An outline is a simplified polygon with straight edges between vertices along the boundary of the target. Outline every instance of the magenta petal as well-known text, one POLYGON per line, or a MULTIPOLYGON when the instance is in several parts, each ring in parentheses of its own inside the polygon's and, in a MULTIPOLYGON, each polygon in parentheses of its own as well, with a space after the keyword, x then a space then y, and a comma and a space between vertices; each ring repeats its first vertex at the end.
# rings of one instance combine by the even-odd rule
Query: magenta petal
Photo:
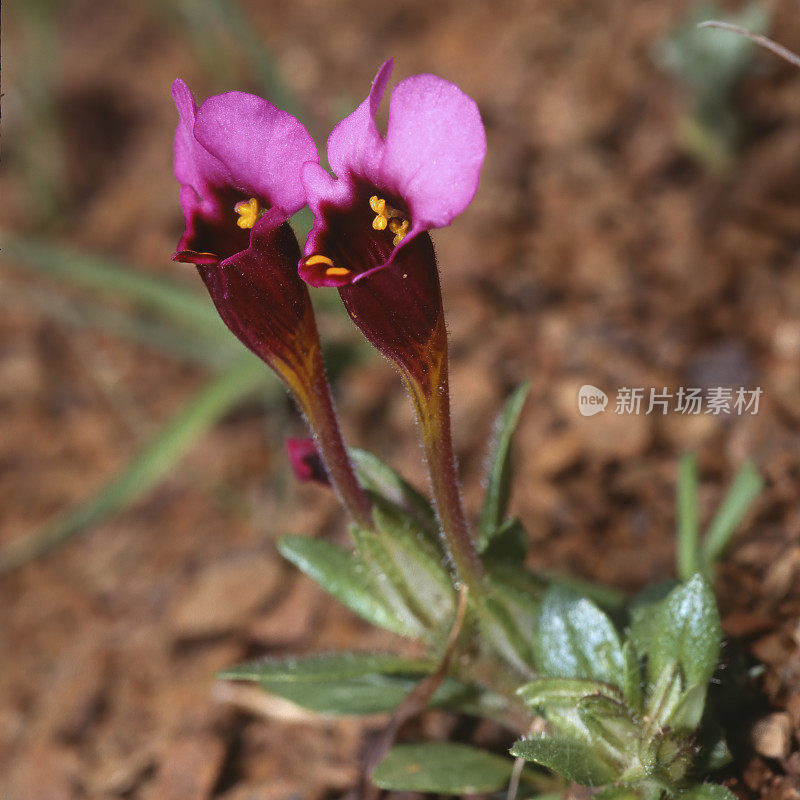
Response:
POLYGON ((179 120, 174 139, 174 175, 182 187, 191 187, 196 192, 198 204, 212 202, 213 187, 226 185, 229 178, 229 170, 197 141, 194 132, 197 113, 197 107, 190 89, 182 80, 176 79, 173 84, 172 94, 179 113, 179 120))
POLYGON ((446 226, 468 206, 477 191, 480 173, 486 150, 485 130, 476 103, 455 85, 430 74, 422 74, 405 79, 396 86, 391 96, 388 127, 381 170, 383 178, 409 204, 414 230, 446 226))
POLYGON ((254 195, 292 215, 305 205, 305 196, 300 176, 304 162, 318 162, 318 154, 312 138, 305 128, 295 117, 257 96, 240 92, 230 92, 210 97, 197 109, 193 135, 207 151, 227 167, 229 178, 227 183, 247 195, 254 195))
POLYGON ((315 482, 330 486, 330 481, 327 470, 316 446, 315 441, 311 438, 296 438, 288 437, 285 443, 287 455, 296 478, 302 482, 315 482))
POLYGON ((393 58, 384 63, 376 75, 369 94, 356 110, 336 125, 328 138, 327 147, 328 160, 333 171, 339 178, 344 178, 350 173, 362 175, 371 175, 378 172, 384 149, 384 142, 375 122, 374 118, 381 101, 393 67, 393 58))

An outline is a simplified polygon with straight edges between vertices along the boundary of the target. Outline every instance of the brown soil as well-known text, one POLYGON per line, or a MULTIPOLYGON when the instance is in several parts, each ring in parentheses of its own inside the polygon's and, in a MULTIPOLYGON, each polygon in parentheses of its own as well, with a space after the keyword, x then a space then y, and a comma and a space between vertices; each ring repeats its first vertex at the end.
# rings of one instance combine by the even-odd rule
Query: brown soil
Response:
MULTIPOLYGON (((415 0, 404 4, 303 0, 243 4, 318 131, 362 98, 379 63, 394 54, 397 77, 428 70, 454 80, 479 102, 487 127, 490 149, 478 198, 457 224, 437 235, 452 340, 455 429, 468 507, 477 511, 485 437, 504 394, 526 377, 534 384, 518 439, 519 479, 513 505, 530 529, 534 565, 600 580, 631 592, 672 574, 675 461, 687 449, 700 454, 703 509, 712 510, 743 458, 754 458, 769 484, 717 577, 730 664, 743 657, 764 664, 734 717, 738 762, 721 777, 741 797, 800 798, 800 72, 761 54, 740 98, 749 136, 729 177, 716 179, 679 152, 674 131, 687 99, 652 63, 653 44, 680 19, 685 3, 648 0, 637 2, 415 0), (575 395, 584 382, 600 387, 761 386, 764 392, 757 416, 578 416, 575 395)), ((346 648, 403 647, 333 604, 306 579, 279 562, 273 539, 288 530, 343 539, 344 519, 325 490, 292 485, 283 462, 282 437, 301 428, 286 406, 266 422, 255 404, 238 410, 196 445, 172 477, 131 509, 0 582, 0 797, 10 800, 204 800, 267 800, 336 797, 354 783, 365 742, 381 720, 312 720, 271 699, 213 684, 213 671, 250 655, 346 648)), ((195 283, 196 276, 168 259, 181 229, 169 149, 175 118, 168 91, 173 77, 183 75, 200 97, 223 88, 258 88, 236 45, 222 53, 198 42, 172 4, 78 0, 57 4, 56 49, 42 51, 21 1, 6 14, 4 228, 135 261, 148 270, 195 283), (60 128, 30 127, 31 80, 43 63, 51 63, 51 97, 60 128), (29 170, 31 162, 49 177, 58 211, 47 220, 29 170)), ((205 379, 200 370, 84 327, 55 322, 49 312, 54 289, 71 303, 78 294, 7 265, 3 268, 0 361, 1 541, 24 535, 67 506, 90 495, 205 379)), ((384 456, 423 486, 425 477, 408 403, 391 369, 375 357, 349 373, 337 386, 338 404, 351 440, 384 456)), ((774 0, 773 35, 800 51, 800 27, 794 2, 774 0)), ((423 731, 432 738, 452 732, 453 719, 431 714, 423 731)), ((184 3, 206 41, 215 41, 198 4, 184 3)), ((497 742, 497 733, 461 727, 457 734, 497 742)))

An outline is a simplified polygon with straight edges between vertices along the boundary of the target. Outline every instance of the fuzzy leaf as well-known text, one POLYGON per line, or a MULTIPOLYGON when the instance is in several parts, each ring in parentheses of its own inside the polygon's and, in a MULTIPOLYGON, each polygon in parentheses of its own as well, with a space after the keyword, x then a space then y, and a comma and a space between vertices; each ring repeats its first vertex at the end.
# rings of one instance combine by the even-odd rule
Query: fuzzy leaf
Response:
POLYGON ((415 681, 392 676, 373 674, 349 679, 294 682, 264 680, 259 683, 265 691, 283 698, 306 710, 319 714, 342 715, 356 715, 388 713, 394 710, 414 686, 415 681))
POLYGON ((632 720, 628 708, 621 703, 610 698, 598 695, 584 698, 577 704, 579 718, 590 732, 596 742, 602 742, 609 751, 616 752, 620 761, 625 761, 626 754, 636 753, 639 742, 639 730, 632 720))
POLYGON ((383 549, 391 562, 392 568, 402 582, 416 615, 433 626, 450 625, 455 611, 455 591, 451 577, 444 565, 440 552, 430 542, 417 522, 399 510, 391 512, 377 508, 373 512, 376 534, 380 539, 383 549))
POLYGON ((422 744, 403 744, 394 746, 373 772, 372 779, 378 788, 399 791, 426 792, 457 795, 493 792, 503 789, 509 781, 513 765, 511 760, 477 748, 459 744, 443 742, 430 742, 422 744))
POLYGON ((536 651, 537 664, 541 672, 552 677, 587 679, 622 687, 624 680, 624 661, 618 634, 608 617, 590 601, 560 586, 553 586, 545 595, 540 613, 536 651))
POLYGON ((614 781, 617 777, 617 770, 594 754, 589 747, 581 742, 569 739, 543 736, 517 741, 510 750, 512 755, 534 762, 550 769, 565 778, 585 786, 597 786, 614 781))
POLYGON ((481 636, 504 660, 524 675, 532 677, 534 673, 533 666, 534 659, 529 630, 524 630, 525 615, 518 614, 513 603, 508 603, 509 599, 503 591, 495 591, 475 602, 473 608, 478 620, 481 636))
POLYGON ((354 554, 323 540, 299 536, 287 536, 279 540, 278 548, 282 555, 319 584, 338 600, 357 614, 371 623, 401 635, 413 637, 420 635, 421 631, 416 625, 414 620, 404 618, 391 609, 373 586, 370 573, 354 554))
POLYGON ((695 786, 679 794, 680 800, 737 800, 736 795, 724 786, 718 784, 704 783, 695 786))
POLYGON ((667 726, 679 731, 692 731, 700 724, 703 714, 708 686, 704 683, 691 686, 683 693, 674 709, 667 719, 667 726))
MULTIPOLYGON (((387 674, 372 673, 357 675, 347 678, 325 678, 296 681, 280 679, 262 679, 258 681, 263 690, 288 700, 300 707, 315 713, 337 715, 360 715, 392 712, 425 675, 419 672, 421 665, 414 665, 410 672, 402 674, 387 674)), ((431 700, 431 706, 481 717, 501 719, 507 710, 507 705, 501 697, 490 692, 483 692, 479 688, 448 678, 443 681, 431 700)))
POLYGON ((716 667, 721 639, 721 626, 714 596, 704 579, 698 574, 686 583, 678 586, 660 603, 639 609, 631 629, 631 638, 639 654, 648 658, 648 677, 651 684, 655 682, 666 665, 673 660, 678 663, 687 684, 706 684, 710 679, 716 667))
POLYGON ((435 540, 438 536, 438 527, 432 506, 425 496, 410 484, 388 465, 369 451, 351 447, 348 451, 359 481, 365 489, 381 497, 415 517, 435 540))
POLYGON ((606 787, 597 793, 593 795, 593 800, 641 800, 641 793, 635 787, 623 784, 606 787))
POLYGON ((649 720, 648 725, 654 732, 666 727, 668 720, 679 703, 682 693, 682 683, 680 671, 676 662, 672 661, 665 665, 653 683, 646 707, 645 717, 649 720))
POLYGON ((641 664, 631 641, 627 640, 623 645, 622 651, 623 655, 624 670, 623 693, 626 704, 636 713, 641 713, 643 701, 643 677, 641 664))
POLYGON ((428 675, 437 668, 434 662, 408 659, 390 654, 349 652, 301 657, 270 658, 244 663, 218 673, 217 678, 238 681, 302 683, 325 681, 346 680, 372 674, 393 675, 428 675))
POLYGON ((588 680, 574 679, 544 678, 533 681, 522 686, 517 690, 517 694, 523 699, 528 706, 533 708, 540 707, 546 709, 550 707, 574 707, 581 699, 595 695, 608 697, 618 701, 622 701, 622 696, 618 689, 609 685, 588 680))
POLYGON ((511 471, 511 441, 531 384, 526 382, 514 391, 497 420, 495 428, 495 436, 489 463, 485 498, 479 522, 478 549, 483 552, 501 527, 505 516, 510 495, 511 471))

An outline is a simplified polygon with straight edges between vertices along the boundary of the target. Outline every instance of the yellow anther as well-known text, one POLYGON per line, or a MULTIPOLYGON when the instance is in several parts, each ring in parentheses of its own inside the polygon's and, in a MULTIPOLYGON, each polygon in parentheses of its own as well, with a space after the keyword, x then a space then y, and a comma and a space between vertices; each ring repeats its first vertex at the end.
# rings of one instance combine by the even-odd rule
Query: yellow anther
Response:
POLYGON ((334 263, 331 259, 326 256, 320 254, 316 254, 310 256, 305 259, 305 264, 308 266, 315 266, 320 264, 324 264, 330 267, 333 267, 334 263))
POLYGON ((371 209, 376 215, 372 222, 372 228, 377 231, 382 231, 388 229, 395 234, 393 242, 395 246, 400 242, 407 232, 410 226, 410 222, 405 218, 404 213, 387 205, 385 200, 375 195, 370 198, 369 203, 371 209))
POLYGON ((407 233, 411 224, 409 222, 406 218, 401 221, 393 218, 389 223, 389 228, 391 232, 395 234, 393 241, 393 245, 396 246, 400 243, 407 233))
POLYGON ((265 210, 260 207, 259 201, 255 198, 250 198, 249 200, 240 202, 235 205, 234 209, 239 216, 237 223, 238 227, 245 229, 251 229, 263 214, 265 210))
POLYGON ((339 278, 346 277, 352 274, 351 269, 336 266, 331 258, 321 254, 313 254, 303 259, 303 264, 307 267, 324 266, 324 276, 332 278, 339 278))

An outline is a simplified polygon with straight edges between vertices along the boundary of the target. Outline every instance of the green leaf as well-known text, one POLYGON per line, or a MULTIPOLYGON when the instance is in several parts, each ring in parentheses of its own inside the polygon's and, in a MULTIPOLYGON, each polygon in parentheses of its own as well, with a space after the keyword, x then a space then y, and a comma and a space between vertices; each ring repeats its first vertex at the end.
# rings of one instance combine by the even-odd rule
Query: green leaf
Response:
POLYGON ((594 681, 577 679, 547 678, 541 678, 523 685, 517 690, 517 694, 532 708, 540 707, 546 709, 552 707, 574 707, 583 698, 595 695, 608 697, 618 701, 622 701, 622 695, 616 687, 594 681))
POLYGON ((372 674, 389 675, 426 675, 435 671, 437 665, 433 662, 403 658, 392 654, 346 652, 302 657, 269 658, 241 664, 224 670, 216 676, 221 679, 240 681, 302 683, 345 680, 372 674))
POLYGON ((478 549, 482 553, 501 527, 505 517, 510 494, 511 472, 511 443, 514 431, 530 388, 530 382, 526 382, 515 390, 507 402, 496 423, 494 441, 490 457, 485 498, 480 517, 478 537, 478 549))
POLYGON ((259 361, 248 356, 237 361, 226 371, 203 387, 135 455, 125 468, 90 499, 68 511, 41 530, 20 539, 10 542, 0 549, 0 573, 16 568, 102 521, 134 502, 162 478, 180 459, 189 447, 222 417, 260 387, 272 381, 272 377, 259 361))
POLYGON ((443 742, 430 742, 422 744, 403 744, 394 746, 373 772, 372 780, 379 788, 387 790, 421 792, 455 795, 484 793, 502 790, 509 781, 513 765, 511 760, 477 748, 459 744, 443 742))
POLYGON ((625 705, 613 699, 599 695, 582 698, 577 705, 578 715, 597 743, 602 743, 610 753, 614 753, 617 760, 623 763, 628 760, 626 755, 637 752, 640 739, 640 733, 625 705))
POLYGON ((734 760, 727 743, 722 734, 721 726, 716 725, 716 730, 709 731, 705 724, 701 730, 701 751, 694 766, 699 773, 705 773, 714 772, 728 765, 734 760))
MULTIPOLYGON (((508 647, 512 647, 516 655, 510 661, 521 660, 524 664, 524 672, 529 672, 533 662, 533 650, 537 634, 537 628, 541 602, 542 588, 538 581, 525 571, 516 570, 508 565, 500 568, 495 566, 486 578, 487 594, 491 596, 489 607, 480 615, 484 626, 500 626, 505 633, 508 647)), ((495 643, 499 643, 502 637, 499 633, 495 643)))
MULTIPOLYGON (((320 714, 343 715, 360 715, 392 712, 429 672, 425 663, 412 663, 407 671, 393 675, 393 667, 401 664, 377 664, 376 668, 388 670, 382 674, 378 672, 358 674, 354 666, 349 677, 344 677, 346 669, 337 670, 342 677, 335 677, 335 673, 314 679, 311 675, 311 669, 299 680, 286 679, 290 673, 275 670, 275 676, 260 678, 256 681, 265 691, 285 699, 304 709, 320 714)), ((430 706, 502 721, 508 713, 508 702, 498 694, 446 677, 431 699, 430 706)), ((243 668, 238 678, 238 669, 222 672, 218 677, 236 680, 249 680, 252 673, 243 668)))
POLYGON ((737 800, 736 795, 724 786, 716 784, 704 783, 695 786, 679 794, 680 800, 737 800))
POLYGON ((438 543, 438 524, 432 506, 426 497, 383 461, 368 451, 350 447, 348 451, 359 481, 365 489, 381 497, 412 515, 438 543))
POLYGON ((495 534, 491 539, 482 554, 484 564, 505 564, 515 567, 519 570, 524 570, 524 561, 527 554, 529 543, 526 529, 518 518, 512 518, 504 522, 497 530, 495 534))
MULTIPOLYGON (((605 787, 605 788, 593 795, 593 800, 643 800, 642 793, 633 786, 624 784, 605 787)), ((647 795, 644 799, 647 800, 647 795)), ((659 798, 661 794, 659 791, 659 798)))
POLYGON ((631 628, 631 638, 639 654, 648 658, 647 672, 650 682, 654 683, 664 668, 672 661, 678 662, 687 685, 708 683, 716 668, 721 638, 721 626, 714 596, 703 577, 698 574, 686 583, 677 587, 669 593, 665 599, 656 605, 640 609, 631 628))
POLYGON ((510 750, 512 755, 534 762, 550 769, 565 778, 585 786, 597 786, 614 781, 617 777, 617 770, 598 756, 584 743, 569 739, 544 736, 536 738, 523 739, 516 742, 510 750))
POLYGON ((520 625, 524 618, 515 614, 513 604, 509 604, 504 592, 495 592, 475 600, 472 607, 478 619, 481 637, 498 655, 515 669, 527 676, 533 677, 533 652, 531 644, 530 630, 525 631, 520 625))
POLYGON ((627 640, 623 645, 622 649, 624 669, 623 693, 626 704, 636 713, 641 713, 643 702, 643 677, 641 664, 631 641, 627 640))
POLYGON ((682 693, 682 683, 680 671, 677 663, 673 661, 666 664, 655 678, 647 702, 645 715, 647 722, 645 727, 648 738, 654 735, 667 726, 667 721, 679 703, 682 693))
MULTIPOLYGON (((390 538, 379 530, 362 528, 352 524, 349 531, 356 545, 357 557, 363 565, 375 591, 395 616, 406 621, 407 626, 416 630, 416 635, 432 639, 432 632, 439 627, 432 617, 438 609, 427 605, 418 597, 415 587, 424 586, 430 589, 430 583, 424 570, 419 570, 412 586, 406 579, 417 565, 413 559, 406 558, 402 547, 392 543, 390 538)), ((443 600, 439 596, 441 589, 434 584, 437 603, 452 611, 452 600, 445 595, 443 600)), ((445 617, 446 621, 451 621, 451 617, 445 617)))
POLYGON ((539 632, 535 654, 540 671, 552 677, 581 678, 622 687, 624 680, 624 661, 618 634, 608 617, 590 601, 560 586, 553 586, 546 594, 542 602, 538 628, 539 632))
POLYGON ((388 713, 393 711, 413 688, 416 680, 386 675, 371 674, 350 679, 295 682, 264 680, 260 681, 260 685, 265 691, 285 699, 304 709, 319 714, 342 715, 358 715, 388 713))
POLYGON ((692 731, 699 725, 703 715, 708 686, 704 683, 691 686, 683 693, 674 709, 667 719, 667 725, 671 728, 678 731, 692 731))
POLYGON ((405 618, 389 607, 374 586, 371 572, 353 553, 323 540, 300 536, 288 536, 279 539, 278 548, 282 555, 315 581, 338 600, 357 614, 373 624, 404 636, 415 637, 422 632, 413 618, 405 618))
POLYGON ((443 559, 438 549, 432 545, 419 524, 399 510, 390 511, 374 508, 375 532, 388 558, 387 573, 392 572, 401 585, 401 592, 409 599, 416 615, 433 627, 450 626, 455 612, 455 591, 450 574, 443 564, 443 559))
POLYGON ((677 496, 677 526, 676 571, 681 580, 687 581, 702 568, 699 547, 699 517, 697 460, 695 455, 687 455, 681 458, 679 465, 676 498, 677 496))
POLYGON ((741 467, 721 504, 706 533, 702 546, 702 558, 707 570, 722 556, 740 522, 764 486, 764 482, 752 461, 748 461, 741 467))

